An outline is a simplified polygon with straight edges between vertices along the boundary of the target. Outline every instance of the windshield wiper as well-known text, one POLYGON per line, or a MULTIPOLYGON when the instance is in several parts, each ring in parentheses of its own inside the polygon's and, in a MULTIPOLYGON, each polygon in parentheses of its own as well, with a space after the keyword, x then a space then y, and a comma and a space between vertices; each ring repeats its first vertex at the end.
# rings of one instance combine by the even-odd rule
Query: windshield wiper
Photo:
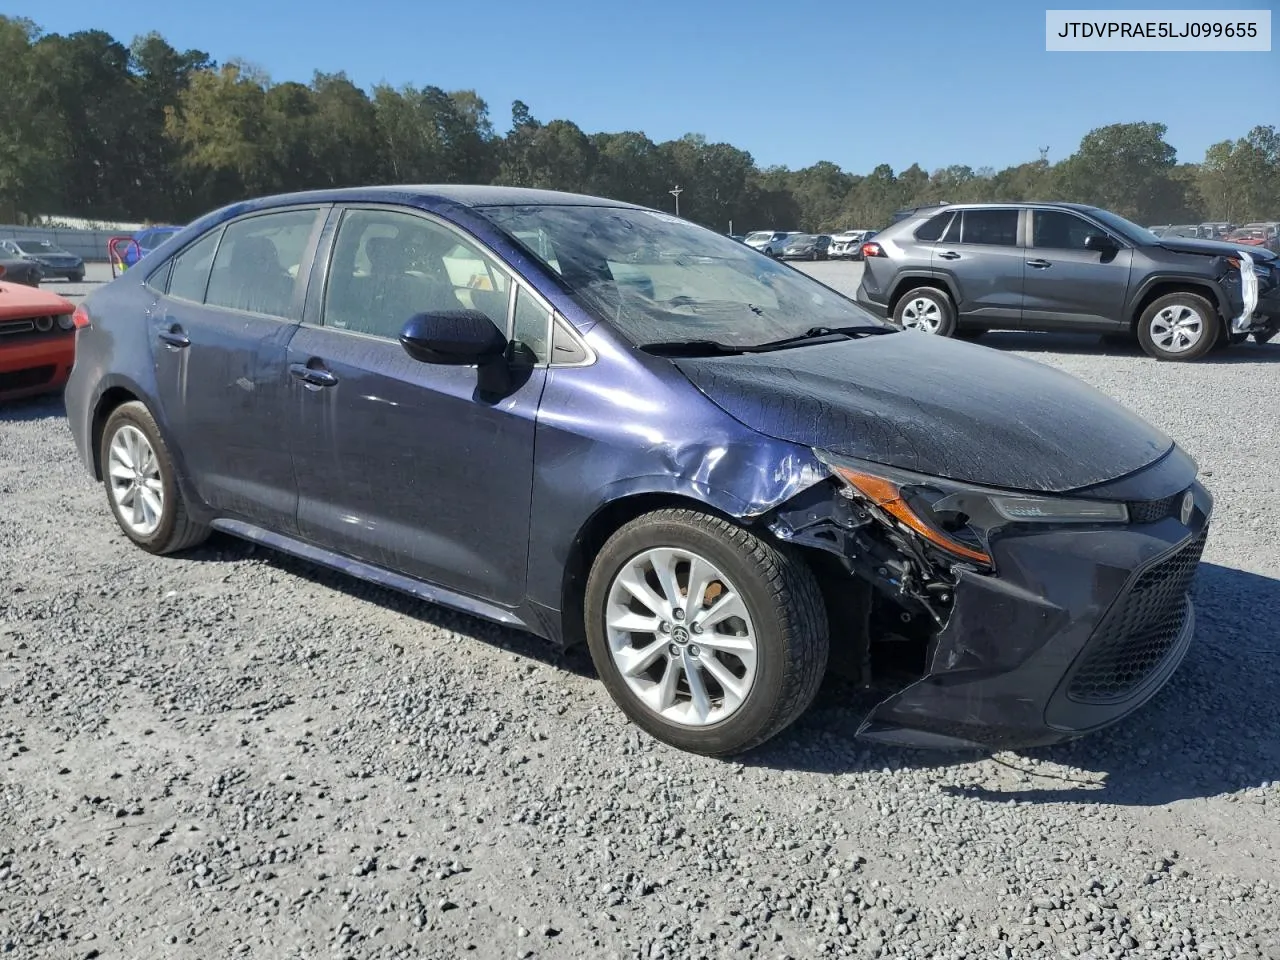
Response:
POLYGON ((742 348, 715 341, 704 339, 668 341, 651 342, 640 345, 640 349, 657 356, 676 357, 698 357, 738 355, 746 351, 742 348))
POLYGON ((837 338, 852 338, 865 335, 874 335, 894 332, 894 328, 886 326, 865 325, 838 327, 812 327, 804 333, 742 348, 742 352, 763 352, 800 344, 831 340, 837 338))
POLYGON ((687 357, 724 356, 768 352, 792 346, 895 332, 896 328, 886 326, 857 325, 841 327, 814 327, 804 333, 758 344, 746 345, 732 345, 706 339, 655 342, 642 344, 640 348, 653 355, 687 357))

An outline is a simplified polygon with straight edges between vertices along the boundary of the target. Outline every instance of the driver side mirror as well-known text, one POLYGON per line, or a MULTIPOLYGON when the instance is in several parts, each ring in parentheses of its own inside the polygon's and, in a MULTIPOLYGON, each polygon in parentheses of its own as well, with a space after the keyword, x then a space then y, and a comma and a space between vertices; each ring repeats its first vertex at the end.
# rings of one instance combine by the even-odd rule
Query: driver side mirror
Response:
POLYGON ((508 344, 507 336, 485 314, 475 310, 456 310, 416 314, 403 327, 399 340, 404 350, 416 360, 427 363, 446 365, 481 365, 504 357, 508 344))
POLYGON ((1084 243, 1085 249, 1095 252, 1104 253, 1114 252, 1118 249, 1114 240, 1109 236, 1102 234, 1090 234, 1085 238, 1084 243))

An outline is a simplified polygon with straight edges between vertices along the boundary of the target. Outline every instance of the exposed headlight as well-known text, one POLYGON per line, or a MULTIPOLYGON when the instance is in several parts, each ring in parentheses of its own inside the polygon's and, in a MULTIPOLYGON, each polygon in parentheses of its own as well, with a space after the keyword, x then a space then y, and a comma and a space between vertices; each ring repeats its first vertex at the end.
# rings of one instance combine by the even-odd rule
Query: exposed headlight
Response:
POLYGON ((1121 524, 1130 521, 1127 506, 1122 502, 1034 496, 992 489, 840 457, 815 450, 815 454, 845 485, 847 495, 867 502, 932 545, 952 556, 987 566, 994 565, 988 549, 992 531, 1020 524, 1121 524))
POLYGON ((1127 506, 1124 502, 990 495, 989 500, 997 513, 1009 520, 1019 522, 1074 522, 1127 523, 1129 519, 1127 506))

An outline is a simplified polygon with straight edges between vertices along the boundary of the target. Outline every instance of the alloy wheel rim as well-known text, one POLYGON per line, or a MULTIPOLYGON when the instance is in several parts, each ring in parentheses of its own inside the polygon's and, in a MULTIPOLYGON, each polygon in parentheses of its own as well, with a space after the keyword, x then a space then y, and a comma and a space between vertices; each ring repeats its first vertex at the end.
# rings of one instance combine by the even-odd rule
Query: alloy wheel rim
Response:
POLYGON ((934 334, 940 329, 942 322, 942 311, 940 305, 932 299, 927 297, 915 297, 908 302, 902 313, 902 324, 904 328, 934 334))
POLYGON ((688 727, 702 727, 721 722, 736 713, 750 693, 757 673, 757 637, 752 618, 740 593, 720 569, 706 558, 683 548, 659 547, 646 550, 630 559, 614 577, 608 592, 605 613, 607 642, 614 663, 627 687, 651 712, 669 722, 688 727))
POLYGON ((159 526, 163 515, 165 498, 158 462, 153 448, 146 436, 136 427, 126 424, 116 431, 109 446, 107 469, 112 497, 121 520, 132 533, 142 537, 151 536, 159 526))
POLYGON ((1183 353, 1193 348, 1204 335, 1206 324, 1203 316, 1195 309, 1183 303, 1166 307, 1158 312, 1150 324, 1150 333, 1152 341, 1162 350, 1169 353, 1183 353))

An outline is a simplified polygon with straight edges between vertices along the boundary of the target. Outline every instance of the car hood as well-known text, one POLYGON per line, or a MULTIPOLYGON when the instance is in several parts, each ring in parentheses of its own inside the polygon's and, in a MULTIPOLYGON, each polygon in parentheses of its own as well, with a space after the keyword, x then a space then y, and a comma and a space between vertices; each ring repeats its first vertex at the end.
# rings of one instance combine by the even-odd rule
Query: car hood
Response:
POLYGON ((62 297, 47 291, 19 284, 5 282, 0 279, 0 320, 41 316, 54 316, 74 313, 74 305, 62 297))
MULTIPOLYGON (((1225 256, 1233 256, 1238 250, 1240 244, 1229 242, 1189 238, 1173 238, 1163 237, 1158 239, 1160 246, 1172 252, 1225 256)), ((1250 256, 1256 260, 1269 261, 1276 259, 1276 255, 1268 251, 1259 251, 1249 250, 1250 256)))
POLYGON ((977 345, 908 331, 755 354, 677 359, 673 362, 707 397, 739 421, 770 437, 921 473, 1001 488, 1045 492, 1064 492, 1116 479, 1153 463, 1172 450, 1173 440, 1117 403, 1077 379, 1048 366, 977 345))

